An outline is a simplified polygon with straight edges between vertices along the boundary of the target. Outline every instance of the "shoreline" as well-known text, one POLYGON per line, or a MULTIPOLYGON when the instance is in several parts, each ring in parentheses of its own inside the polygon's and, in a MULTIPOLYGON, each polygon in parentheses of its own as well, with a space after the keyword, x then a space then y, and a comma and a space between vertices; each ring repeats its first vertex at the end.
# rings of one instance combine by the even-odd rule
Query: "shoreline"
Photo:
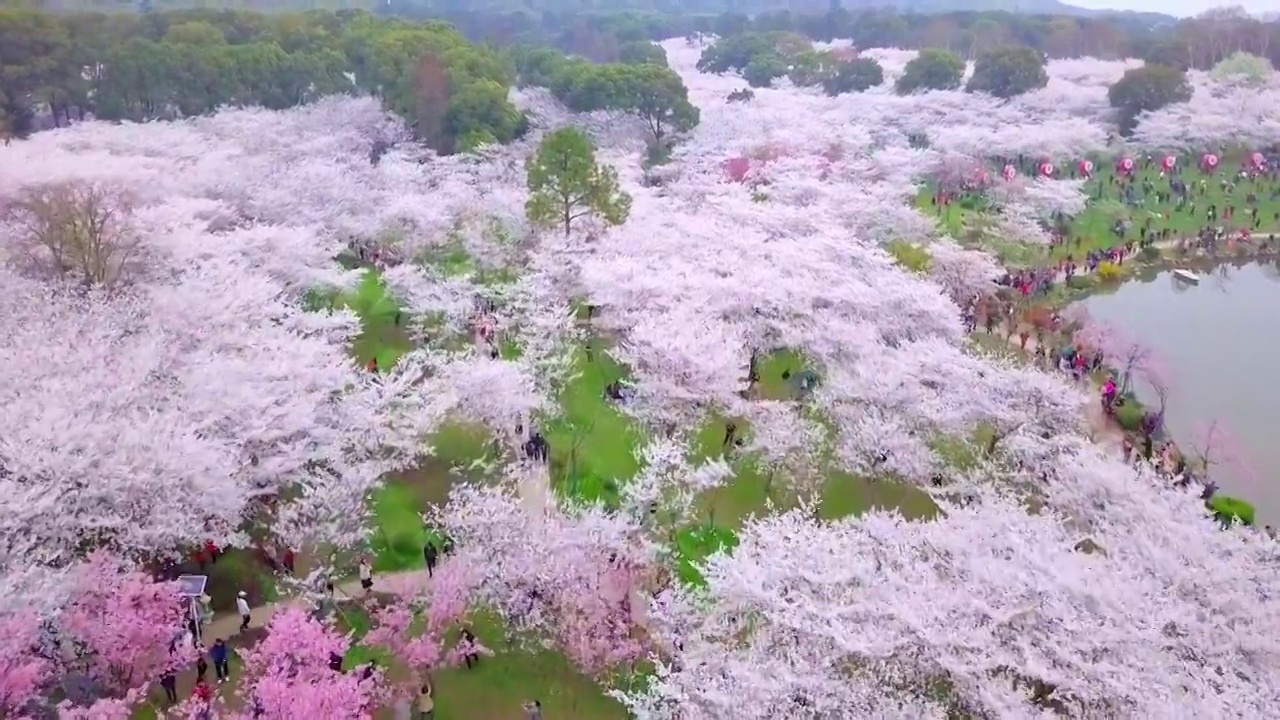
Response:
MULTIPOLYGON (((1074 342, 1069 334, 1064 337, 1060 331, 1039 334, 1022 319, 1028 309, 1041 308, 1057 313, 1096 294, 1113 292, 1129 282, 1151 282, 1160 274, 1183 268, 1203 273, 1228 264, 1238 267, 1280 259, 1280 233, 1268 233, 1253 237, 1248 245, 1237 244, 1227 252, 1212 253, 1184 245, 1185 240, 1166 241, 1152 246, 1158 250, 1158 257, 1144 259, 1141 250, 1126 258, 1121 265, 1122 274, 1113 279, 1101 280, 1095 271, 1078 271, 1075 276, 1089 279, 1086 287, 1073 286, 1059 273, 1054 280, 1055 287, 1046 295, 1037 298, 1019 313, 1006 314, 998 320, 989 334, 979 322, 970 336, 975 340, 980 336, 994 336, 1016 354, 1018 359, 1051 373, 1058 370, 1043 365, 1034 353, 1040 343, 1074 342), (1028 330, 1030 336, 1024 345, 1019 336, 1022 330, 1028 330), (1008 330, 1009 319, 1015 319, 1014 330, 1008 330)), ((1101 411, 1101 383, 1096 373, 1086 375, 1086 382, 1095 397, 1082 411, 1092 440, 1120 452, 1124 437, 1132 441, 1130 462, 1138 462, 1142 457, 1141 449, 1147 434, 1126 428, 1113 413, 1109 415, 1101 411)), ((1149 462, 1173 484, 1177 475, 1172 472, 1174 459, 1186 457, 1163 423, 1158 431, 1150 436, 1156 450, 1149 462), (1166 447, 1172 451, 1168 456, 1160 449, 1166 447)), ((1214 488, 1205 503, 1210 512, 1217 512, 1209 503, 1211 498, 1221 496, 1243 501, 1254 510, 1254 523, 1246 523, 1238 516, 1234 520, 1262 531, 1265 525, 1256 520, 1256 507, 1245 497, 1237 495, 1196 471, 1191 478, 1202 486, 1214 488)), ((1145 406, 1132 390, 1124 399, 1140 413, 1145 413, 1145 406)), ((1029 269, 1000 264, 1012 274, 1029 269)), ((1118 372, 1104 363, 1103 369, 1118 377, 1118 372)))

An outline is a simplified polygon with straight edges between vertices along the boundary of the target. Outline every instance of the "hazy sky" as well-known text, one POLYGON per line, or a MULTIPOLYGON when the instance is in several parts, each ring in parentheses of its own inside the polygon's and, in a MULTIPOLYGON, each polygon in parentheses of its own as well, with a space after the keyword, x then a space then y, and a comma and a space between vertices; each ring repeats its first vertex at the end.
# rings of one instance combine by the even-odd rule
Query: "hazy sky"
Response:
POLYGON ((1238 5, 1254 13, 1260 13, 1264 11, 1280 11, 1280 0, 1100 0, 1062 0, 1068 4, 1089 8, 1148 11, 1180 16, 1192 16, 1211 8, 1238 5))

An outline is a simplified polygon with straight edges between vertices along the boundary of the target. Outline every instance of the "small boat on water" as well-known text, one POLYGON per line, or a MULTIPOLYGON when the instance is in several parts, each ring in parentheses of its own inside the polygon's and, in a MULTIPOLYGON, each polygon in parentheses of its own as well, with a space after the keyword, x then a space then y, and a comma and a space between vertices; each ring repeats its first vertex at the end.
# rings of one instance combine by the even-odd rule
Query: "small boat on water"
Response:
POLYGON ((1186 269, 1176 269, 1171 272, 1176 278, 1191 284, 1198 284, 1200 280, 1198 275, 1186 269))

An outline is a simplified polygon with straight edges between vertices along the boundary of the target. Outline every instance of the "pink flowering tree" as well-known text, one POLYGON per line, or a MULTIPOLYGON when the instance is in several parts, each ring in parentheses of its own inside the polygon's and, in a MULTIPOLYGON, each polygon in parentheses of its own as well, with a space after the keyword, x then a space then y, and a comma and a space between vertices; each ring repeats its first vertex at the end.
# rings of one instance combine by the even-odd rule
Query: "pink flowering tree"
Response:
POLYGON ((0 629, 8 651, 0 662, 0 711, 16 714, 31 703, 57 696, 60 710, 72 717, 110 717, 109 708, 135 704, 162 674, 190 660, 189 650, 181 640, 184 612, 176 583, 157 583, 114 556, 98 552, 68 571, 67 584, 59 589, 64 593, 45 619, 34 613, 20 611, 0 616, 0 629))
POLYGON ((0 637, 5 638, 6 651, 0 657, 0 717, 20 717, 24 708, 40 695, 52 678, 55 668, 55 662, 41 654, 40 622, 34 613, 22 613, 0 618, 0 637))
POLYGON ((184 610, 176 583, 157 583, 144 573, 131 570, 114 557, 100 553, 92 556, 81 568, 70 604, 60 612, 58 621, 61 632, 71 640, 79 650, 77 663, 86 674, 99 682, 110 695, 119 696, 140 685, 152 683, 162 674, 187 660, 180 651, 182 642, 174 643, 184 625, 184 610))
POLYGON ((1078 349, 1084 352, 1101 351, 1104 356, 1104 363, 1121 374, 1119 393, 1123 395, 1130 390, 1134 378, 1149 368, 1158 366, 1159 362, 1153 349, 1146 345, 1133 339, 1113 324, 1088 318, 1073 336, 1078 349))
POLYGON ((1210 420, 1199 425, 1195 430, 1191 442, 1183 446, 1184 456, 1201 470, 1207 478, 1212 477, 1217 469, 1236 475, 1249 475, 1251 471, 1246 452, 1242 444, 1225 423, 1219 420, 1210 420))
POLYGON ((456 541, 458 558, 468 561, 476 571, 475 600, 502 613, 512 631, 525 634, 540 642, 552 641, 589 674, 602 674, 640 659, 647 650, 632 633, 640 608, 634 603, 653 567, 652 549, 640 541, 638 527, 631 518, 593 506, 567 509, 550 508, 544 513, 530 513, 515 494, 504 489, 469 486, 455 487, 447 506, 430 520, 456 541))
POLYGON ((428 673, 436 668, 460 663, 469 654, 489 654, 488 649, 476 642, 471 644, 462 639, 451 649, 446 647, 445 633, 465 619, 473 589, 479 580, 479 575, 462 559, 452 555, 434 571, 429 590, 394 587, 399 596, 392 604, 379 608, 374 614, 374 626, 362 639, 363 645, 383 648, 398 660, 417 672, 391 690, 401 694, 411 693, 416 686, 417 673, 428 673))
POLYGON ((297 608, 290 608, 273 615, 264 639, 252 648, 238 651, 243 663, 243 675, 239 687, 240 704, 245 710, 232 718, 270 720, 368 718, 387 695, 384 677, 376 671, 365 677, 364 672, 337 672, 330 667, 332 655, 345 656, 351 645, 350 639, 297 608))

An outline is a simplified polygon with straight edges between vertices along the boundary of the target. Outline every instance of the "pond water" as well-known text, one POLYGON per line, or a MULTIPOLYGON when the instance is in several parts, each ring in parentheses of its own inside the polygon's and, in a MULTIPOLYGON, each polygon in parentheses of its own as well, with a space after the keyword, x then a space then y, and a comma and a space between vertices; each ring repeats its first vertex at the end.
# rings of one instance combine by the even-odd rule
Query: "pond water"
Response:
MULTIPOLYGON (((1273 261, 1240 265, 1223 264, 1211 270, 1197 271, 1201 278, 1199 285, 1190 285, 1165 272, 1128 282, 1112 294, 1092 296, 1083 302, 1093 317, 1110 323, 1157 352, 1172 381, 1165 418, 1168 429, 1176 443, 1194 441, 1198 428, 1211 421, 1221 421, 1235 439, 1247 466, 1243 472, 1226 469, 1214 475, 1223 492, 1246 499, 1256 507, 1258 524, 1280 525, 1280 442, 1280 398, 1275 365, 1280 348, 1280 267, 1273 261)), ((1137 395, 1145 401, 1151 399, 1150 389, 1139 386, 1137 395)))

